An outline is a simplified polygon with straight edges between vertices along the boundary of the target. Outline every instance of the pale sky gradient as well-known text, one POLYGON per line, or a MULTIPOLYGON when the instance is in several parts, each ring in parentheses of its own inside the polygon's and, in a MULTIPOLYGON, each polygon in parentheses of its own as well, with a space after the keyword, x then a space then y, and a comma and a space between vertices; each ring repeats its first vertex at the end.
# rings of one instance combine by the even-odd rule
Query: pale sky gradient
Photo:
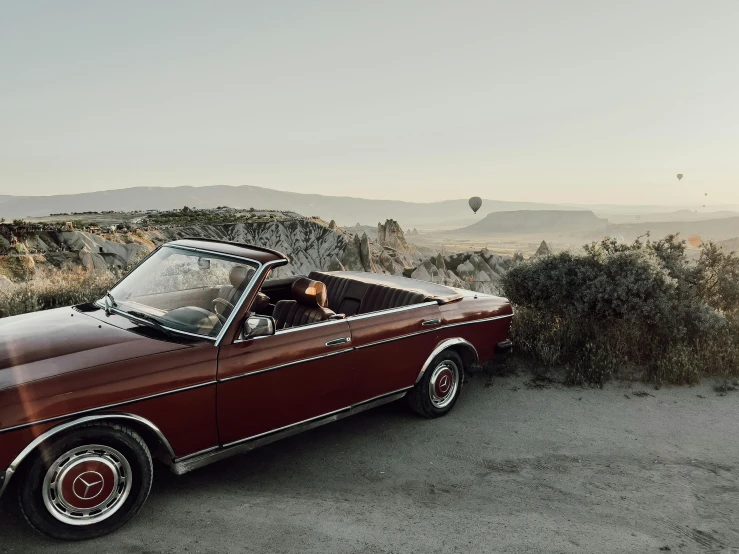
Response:
POLYGON ((257 185, 289 191, 410 200, 437 200, 475 195, 502 200, 637 204, 692 204, 709 191, 709 203, 739 203, 739 0, 549 1, 261 1, 73 1, 0 0, 0 194, 50 194, 142 186, 207 185, 257 185))

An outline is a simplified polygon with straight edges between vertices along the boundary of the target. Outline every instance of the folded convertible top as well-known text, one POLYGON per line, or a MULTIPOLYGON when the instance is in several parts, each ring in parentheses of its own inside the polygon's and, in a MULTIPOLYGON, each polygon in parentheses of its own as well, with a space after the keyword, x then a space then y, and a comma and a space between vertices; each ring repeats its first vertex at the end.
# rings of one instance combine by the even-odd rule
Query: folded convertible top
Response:
POLYGON ((364 272, 346 271, 325 271, 320 273, 346 278, 365 283, 383 285, 419 293, 425 295, 425 300, 438 302, 440 304, 444 304, 460 300, 465 296, 459 291, 447 286, 399 276, 364 272))

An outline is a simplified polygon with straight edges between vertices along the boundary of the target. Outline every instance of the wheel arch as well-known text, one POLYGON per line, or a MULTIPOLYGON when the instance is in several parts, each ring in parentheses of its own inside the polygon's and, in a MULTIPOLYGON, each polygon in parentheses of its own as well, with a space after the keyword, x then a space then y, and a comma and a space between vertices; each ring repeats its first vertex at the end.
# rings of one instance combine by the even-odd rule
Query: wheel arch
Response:
POLYGON ((81 417, 59 424, 46 431, 37 437, 20 452, 6 470, 4 479, 0 484, 0 496, 4 491, 14 474, 18 472, 26 460, 35 452, 41 449, 47 441, 60 434, 92 422, 103 422, 120 423, 138 433, 149 448, 153 456, 159 453, 158 458, 171 467, 176 456, 170 443, 160 429, 151 421, 138 415, 127 413, 101 413, 81 417))
POLYGON ((472 365, 478 363, 479 357, 476 348, 468 341, 460 337, 456 337, 443 340, 438 344, 430 354, 424 363, 419 373, 415 382, 418 383, 423 377, 426 370, 436 356, 445 350, 450 349, 456 352, 461 357, 466 369, 472 365))

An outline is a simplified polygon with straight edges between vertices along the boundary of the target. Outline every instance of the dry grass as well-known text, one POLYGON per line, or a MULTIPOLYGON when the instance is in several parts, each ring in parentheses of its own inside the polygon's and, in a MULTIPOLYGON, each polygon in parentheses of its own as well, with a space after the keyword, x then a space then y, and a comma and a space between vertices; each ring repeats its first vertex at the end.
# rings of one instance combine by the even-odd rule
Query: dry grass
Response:
POLYGON ((36 311, 68 306, 92 301, 99 298, 118 280, 118 276, 107 272, 98 274, 79 269, 72 271, 63 271, 59 270, 47 273, 43 278, 37 278, 17 285, 4 291, 0 291, 0 317, 6 317, 36 311))

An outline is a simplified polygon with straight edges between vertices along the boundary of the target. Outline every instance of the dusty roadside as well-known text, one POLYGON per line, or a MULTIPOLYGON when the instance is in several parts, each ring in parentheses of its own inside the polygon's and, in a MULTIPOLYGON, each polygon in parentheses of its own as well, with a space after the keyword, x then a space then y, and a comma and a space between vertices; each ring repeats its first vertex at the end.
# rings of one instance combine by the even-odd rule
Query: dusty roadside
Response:
POLYGON ((308 552, 312 553, 543 552, 739 552, 739 392, 716 393, 710 381, 696 387, 664 387, 658 390, 642 385, 609 384, 603 390, 567 388, 542 383, 532 388, 529 376, 491 378, 477 373, 468 381, 459 404, 449 416, 435 421, 419 420, 398 403, 324 427, 178 478, 159 470, 151 497, 137 519, 113 536, 80 544, 56 543, 35 535, 22 521, 7 495, 0 504, 0 552, 117 552, 308 552))

